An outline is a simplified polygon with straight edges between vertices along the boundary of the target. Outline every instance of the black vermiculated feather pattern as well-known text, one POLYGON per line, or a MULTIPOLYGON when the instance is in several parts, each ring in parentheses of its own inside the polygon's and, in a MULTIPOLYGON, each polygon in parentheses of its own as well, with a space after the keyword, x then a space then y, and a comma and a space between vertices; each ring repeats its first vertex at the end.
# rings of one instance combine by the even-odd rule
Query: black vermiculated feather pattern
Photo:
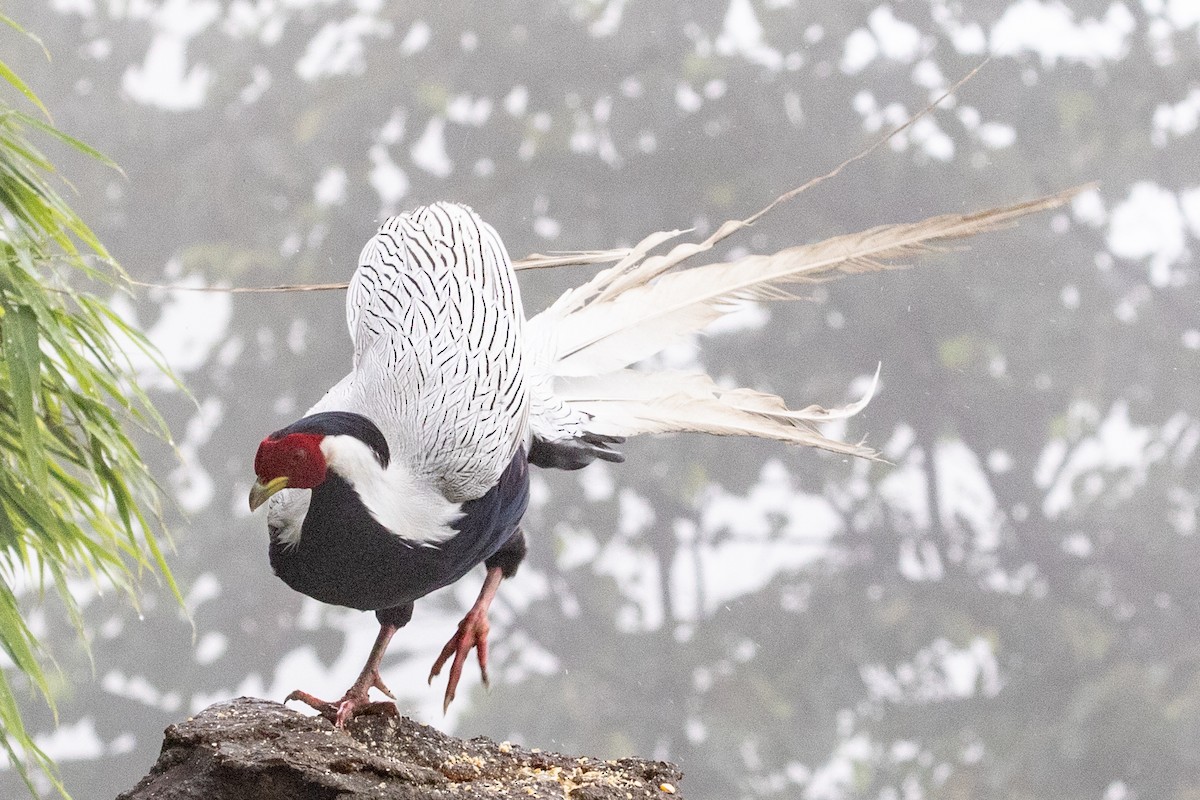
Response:
POLYGON ((651 251, 680 237, 679 230, 652 234, 614 259, 592 253, 594 262, 615 262, 526 323, 513 269, 497 233, 466 206, 440 202, 387 220, 363 249, 347 297, 347 321, 354 346, 353 370, 298 422, 274 434, 319 433, 324 480, 279 465, 317 459, 310 441, 299 440, 294 451, 273 451, 265 440, 255 461, 259 481, 249 495, 252 509, 273 493, 268 511, 271 565, 288 586, 325 603, 375 611, 382 630, 359 678, 336 705, 296 694, 341 725, 367 703, 371 686, 387 692, 378 673, 384 650, 395 629, 410 621, 415 600, 457 580, 482 561, 489 571, 478 599, 433 665, 431 679, 453 655, 446 697, 451 702, 468 651, 476 646, 486 683, 486 613, 502 577, 513 575, 527 551, 520 523, 529 501, 528 465, 576 470, 596 459, 623 461, 614 446, 630 435, 687 431, 768 438, 855 456, 878 457, 866 446, 828 438, 818 425, 855 414, 866 404, 878 383, 878 369, 864 397, 840 408, 789 408, 781 398, 760 391, 726 387, 703 372, 641 371, 634 366, 745 303, 795 299, 797 291, 837 276, 896 267, 899 261, 1005 225, 1028 213, 1061 206, 1075 190, 1004 208, 892 225, 764 255, 681 269, 681 265, 751 223, 803 186, 747 219, 728 221, 701 242, 676 242, 666 254, 651 251))
POLYGON ((354 372, 316 407, 352 410, 371 418, 385 431, 395 457, 403 457, 415 474, 433 481, 447 498, 459 502, 482 496, 496 481, 524 439, 528 418, 528 397, 523 360, 523 311, 514 274, 499 235, 467 207, 449 203, 438 203, 387 220, 363 249, 347 298, 347 319, 355 347, 354 372))

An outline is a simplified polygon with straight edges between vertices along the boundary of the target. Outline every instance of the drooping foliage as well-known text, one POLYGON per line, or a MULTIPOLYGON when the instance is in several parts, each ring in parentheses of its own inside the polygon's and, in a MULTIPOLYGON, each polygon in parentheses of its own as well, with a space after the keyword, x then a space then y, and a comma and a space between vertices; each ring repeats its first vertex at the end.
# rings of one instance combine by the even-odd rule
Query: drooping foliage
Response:
MULTIPOLYGON (((83 625, 72 583, 82 576, 102 589, 113 586, 133 598, 138 577, 147 571, 160 575, 178 596, 155 530, 158 492, 128 430, 135 425, 168 441, 166 427, 138 383, 129 354, 135 350, 157 369, 166 369, 144 337, 115 314, 96 292, 116 289, 124 276, 99 240, 54 187, 61 179, 42 147, 65 145, 115 170, 117 166, 89 146, 55 129, 45 106, 17 74, 0 61, 0 76, 37 110, 31 114, 0 96, 0 511, 0 645, 16 669, 0 671, 0 744, 29 784, 29 766, 42 769, 60 789, 52 763, 25 730, 16 695, 25 680, 53 707, 55 685, 48 673, 48 657, 25 613, 27 596, 39 602, 51 586, 83 642, 83 625)), ((0 16, 11 28, 31 39, 15 22, 0 16)))

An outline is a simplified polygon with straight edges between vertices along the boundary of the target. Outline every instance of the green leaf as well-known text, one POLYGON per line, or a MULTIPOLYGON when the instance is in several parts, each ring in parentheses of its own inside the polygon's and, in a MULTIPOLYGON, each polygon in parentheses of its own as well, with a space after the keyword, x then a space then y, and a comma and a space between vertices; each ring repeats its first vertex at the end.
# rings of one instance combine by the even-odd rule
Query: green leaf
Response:
POLYGON ((40 38, 28 31, 22 26, 14 20, 0 12, 0 23, 7 25, 40 47, 48 60, 50 60, 50 53, 40 38))
POLYGON ((34 92, 2 61, 0 61, 0 75, 31 101, 50 119, 50 115, 48 110, 34 92))
POLYGON ((0 742, 8 758, 8 763, 15 767, 32 796, 37 796, 37 792, 29 774, 26 759, 34 760, 50 780, 55 789, 66 798, 66 790, 62 785, 54 769, 53 763, 36 745, 29 736, 25 733, 17 704, 7 677, 0 671, 0 742), (23 760, 15 748, 13 739, 27 758, 23 760))
MULTIPOLYGON (((53 703, 43 664, 51 663, 25 621, 10 588, 18 577, 33 584, 39 598, 49 591, 57 592, 63 612, 84 643, 84 618, 70 587, 77 576, 112 584, 136 604, 137 582, 146 573, 163 580, 182 607, 182 596, 166 561, 156 525, 159 491, 127 430, 132 424, 171 442, 165 423, 136 379, 126 348, 148 355, 152 363, 177 382, 151 344, 100 300, 80 290, 81 285, 123 290, 124 275, 92 231, 49 182, 63 181, 29 136, 63 142, 109 167, 117 166, 89 146, 0 101, 0 648, 52 709, 53 703)), ((8 674, 0 671, 0 748, 32 789, 28 768, 37 767, 65 797, 52 761, 37 749, 23 725, 8 674)), ((0 65, 0 76, 27 96, 33 92, 4 65, 0 65)), ((19 27, 0 14, 0 22, 19 27)))
POLYGON ((4 586, 0 592, 0 631, 5 632, 0 638, 0 646, 22 672, 32 679, 48 695, 49 689, 44 674, 36 658, 32 644, 35 640, 21 616, 17 607, 15 598, 8 587, 4 586))
POLYGON ((36 318, 28 307, 20 307, 5 314, 3 325, 3 353, 8 369, 17 417, 20 424, 25 460, 29 470, 29 477, 39 489, 45 491, 48 475, 39 423, 35 407, 35 393, 40 387, 41 352, 36 318))
POLYGON ((36 128, 98 161, 107 167, 114 170, 123 175, 125 174, 118 164, 99 151, 78 139, 67 134, 47 123, 20 112, 12 112, 14 117, 36 128))

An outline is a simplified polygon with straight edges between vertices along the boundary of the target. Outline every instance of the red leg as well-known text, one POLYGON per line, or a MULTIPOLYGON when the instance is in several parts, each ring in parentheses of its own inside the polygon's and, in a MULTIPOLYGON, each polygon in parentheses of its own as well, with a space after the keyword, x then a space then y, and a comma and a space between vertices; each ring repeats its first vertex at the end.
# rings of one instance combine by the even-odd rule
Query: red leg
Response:
POLYGON ((357 679, 338 702, 332 703, 321 700, 306 692, 297 690, 288 695, 284 702, 295 700, 307 704, 335 723, 338 728, 344 728, 346 723, 356 715, 366 713, 397 713, 393 702, 371 702, 368 697, 370 688, 376 688, 394 700, 394 696, 381 679, 379 669, 382 659, 390 640, 397 630, 397 626, 384 624, 381 628, 364 667, 357 679))
POLYGON ((487 661, 488 657, 487 637, 489 630, 487 613, 503 577, 501 567, 488 568, 486 579, 475 603, 459 624, 457 632, 444 647, 431 670, 429 678, 430 685, 450 656, 454 656, 449 673, 443 708, 445 713, 453 699, 469 653, 472 647, 477 648, 477 655, 484 686, 488 685, 487 661))

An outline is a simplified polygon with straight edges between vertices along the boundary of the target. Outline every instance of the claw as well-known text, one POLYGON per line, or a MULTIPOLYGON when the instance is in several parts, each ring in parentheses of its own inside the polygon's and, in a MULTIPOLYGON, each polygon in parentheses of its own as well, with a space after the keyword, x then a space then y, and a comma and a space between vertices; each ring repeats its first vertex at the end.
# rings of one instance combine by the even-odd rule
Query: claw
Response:
POLYGON ((470 649, 476 648, 483 684, 490 689, 487 667, 488 657, 488 645, 487 638, 489 631, 487 612, 502 578, 500 567, 491 567, 488 573, 478 599, 459 624, 457 632, 442 649, 431 669, 429 679, 431 686, 434 677, 438 675, 445 664, 453 655, 442 709, 445 714, 454 698, 470 649))
POLYGON ((321 700, 310 694, 299 690, 291 692, 284 702, 296 701, 304 703, 315 710, 322 716, 334 723, 337 728, 344 729, 349 721, 358 716, 370 714, 384 714, 399 715, 394 702, 377 702, 369 700, 365 691, 357 692, 353 686, 339 701, 333 703, 321 700))
POLYGON ((369 699, 369 690, 373 687, 379 690, 394 701, 395 696, 382 680, 379 671, 379 666, 388 643, 396 630, 395 625, 383 624, 367 661, 358 678, 340 699, 333 703, 321 700, 310 694, 299 690, 291 692, 285 700, 303 702, 334 723, 337 728, 344 729, 347 723, 357 715, 384 713, 399 714, 393 702, 374 702, 369 699))
POLYGON ((434 666, 433 674, 437 674, 448 659, 452 656, 443 707, 443 713, 447 712, 450 704, 453 700, 471 649, 476 648, 482 676, 487 683, 487 637, 489 626, 485 613, 473 611, 463 619, 455 636, 447 643, 434 666))
POLYGON ((317 711, 323 716, 332 720, 334 719, 337 713, 337 705, 324 701, 306 692, 299 690, 294 690, 284 700, 285 703, 295 701, 302 702, 317 711))
POLYGON ((391 690, 385 685, 380 676, 376 674, 374 681, 372 685, 393 701, 396 700, 395 696, 391 690))

